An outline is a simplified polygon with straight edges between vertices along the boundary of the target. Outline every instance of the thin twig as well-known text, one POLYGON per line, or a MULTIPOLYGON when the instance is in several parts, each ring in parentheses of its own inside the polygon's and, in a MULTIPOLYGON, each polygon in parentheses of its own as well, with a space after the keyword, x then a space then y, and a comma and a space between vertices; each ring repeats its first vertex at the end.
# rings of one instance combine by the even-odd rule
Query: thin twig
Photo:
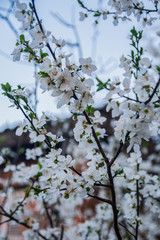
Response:
POLYGON ((154 96, 154 95, 156 92, 160 84, 160 77, 159 75, 159 79, 153 91, 148 100, 143 103, 146 105, 151 101, 154 96))
POLYGON ((90 197, 94 198, 98 200, 109 204, 112 205, 112 201, 107 199, 102 198, 94 195, 92 195, 88 193, 87 195, 90 197))
POLYGON ((52 217, 50 215, 47 204, 45 201, 46 200, 43 200, 43 204, 46 212, 46 214, 48 218, 51 228, 53 228, 53 224, 52 217))
POLYGON ((137 6, 135 6, 137 5, 133 3, 134 9, 137 10, 146 12, 147 14, 153 12, 158 12, 158 8, 156 6, 155 9, 151 9, 141 8, 137 6))
MULTIPOLYGON (((103 150, 99 140, 96 134, 94 127, 92 125, 91 129, 92 129, 92 133, 97 145, 99 150, 105 161, 108 166, 109 164, 109 160, 106 156, 106 155, 103 150)), ((87 121, 91 126, 92 124, 90 118, 88 116, 86 112, 87 111, 83 111, 83 113, 87 121)))
MULTIPOLYGON (((140 202, 139 187, 139 180, 136 180, 136 190, 137 204, 137 210, 136 208, 137 212, 137 218, 139 218, 140 205, 139 207, 140 202)), ((138 236, 139 224, 139 219, 137 219, 136 222, 136 227, 135 232, 136 230, 135 236, 135 240, 138 240, 138 236)), ((137 173, 139 170, 139 164, 137 164, 137 173)))
MULTIPOLYGON (((122 149, 124 145, 125 144, 121 141, 118 149, 117 150, 116 154, 115 155, 111 160, 109 164, 110 168, 111 167, 121 152, 122 149)), ((129 137, 130 132, 129 131, 126 135, 125 139, 127 139, 128 135, 129 137)))
POLYGON ((104 184, 98 183, 94 183, 94 186, 100 186, 110 188, 112 186, 109 184, 104 184))
MULTIPOLYGON (((109 180, 110 186, 111 184, 110 190, 111 188, 111 194, 112 198, 111 202, 113 213, 113 215, 114 229, 118 240, 122 240, 122 239, 119 228, 118 223, 118 214, 119 212, 117 208, 116 197, 116 195, 114 183, 114 179, 112 175, 111 166, 109 160, 106 156, 103 150, 100 142, 96 134, 94 127, 92 126, 91 129, 92 129, 92 133, 98 147, 98 148, 106 163, 107 168, 107 172, 109 180)), ((83 111, 83 113, 88 123, 88 124, 92 125, 91 120, 85 111, 83 111)), ((108 201, 107 199, 106 201, 108 201)))
MULTIPOLYGON (((30 123, 33 128, 34 131, 39 135, 40 135, 39 131, 37 130, 32 121, 27 115, 24 111, 20 104, 19 103, 16 99, 13 98, 15 97, 12 97, 18 107, 21 111, 25 117, 30 123)), ((47 145, 49 148, 50 150, 51 148, 51 144, 48 139, 46 135, 46 139, 44 141, 47 145)))
POLYGON ((61 231, 60 240, 63 240, 64 232, 64 226, 62 224, 61 229, 61 231))
POLYGON ((130 234, 135 238, 136 237, 130 230, 129 231, 127 227, 120 223, 118 224, 121 226, 130 234))
MULTIPOLYGON (((0 214, 9 218, 9 221, 14 221, 19 224, 27 228, 32 229, 32 226, 29 225, 25 222, 20 221, 7 212, 5 210, 1 205, 0 208, 1 208, 3 212, 0 212, 0 214)), ((42 239, 47 240, 49 240, 37 230, 32 230, 39 235, 42 239)))
MULTIPOLYGON (((24 203, 27 197, 27 196, 26 194, 22 200, 21 200, 17 206, 14 211, 11 212, 11 216, 13 216, 18 210, 22 205, 23 208, 23 203, 24 203)), ((28 190, 28 193, 30 193, 35 182, 35 180, 34 180, 28 190)))
MULTIPOLYGON (((40 20, 39 19, 36 9, 35 4, 35 0, 32 0, 33 8, 33 10, 35 14, 37 21, 42 33, 43 33, 44 37, 46 38, 42 25, 40 20)), ((46 45, 50 52, 55 61, 56 61, 56 57, 55 54, 52 50, 52 48, 51 48, 49 43, 47 41, 46 45)))

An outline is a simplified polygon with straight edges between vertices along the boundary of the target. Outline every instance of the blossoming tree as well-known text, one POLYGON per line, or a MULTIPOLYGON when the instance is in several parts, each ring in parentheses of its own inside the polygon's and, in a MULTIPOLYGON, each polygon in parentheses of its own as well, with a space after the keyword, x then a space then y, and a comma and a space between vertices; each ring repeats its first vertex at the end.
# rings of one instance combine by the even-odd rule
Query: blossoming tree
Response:
MULTIPOLYGON (((36 162, 29 166, 22 163, 16 166, 6 164, 4 171, 11 172, 9 181, 13 180, 20 184, 24 183, 26 186, 23 197, 14 201, 9 201, 12 194, 10 185, 1 192, 3 199, 0 209, 1 224, 14 222, 25 227, 23 234, 25 240, 36 239, 43 239, 48 240, 55 239, 100 240, 107 239, 111 240, 132 239, 159 239, 160 235, 159 221, 160 213, 160 190, 159 165, 160 93, 160 66, 154 63, 154 58, 149 58, 141 43, 143 36, 143 31, 137 31, 134 26, 130 32, 131 51, 128 56, 121 56, 119 67, 124 71, 122 76, 115 80, 109 79, 104 83, 97 75, 96 79, 92 78, 92 73, 97 70, 90 57, 86 58, 80 58, 78 63, 71 61, 71 53, 64 54, 63 49, 66 41, 56 39, 50 32, 45 29, 36 9, 36 1, 32 0, 28 5, 17 0, 15 15, 17 20, 21 22, 24 33, 20 36, 12 53, 14 61, 20 61, 21 55, 25 55, 27 61, 36 63, 39 68, 36 78, 39 82, 42 90, 51 92, 51 97, 57 97, 57 108, 67 105, 75 125, 73 131, 74 139, 64 151, 59 147, 59 143, 66 141, 63 137, 47 131, 47 121, 55 120, 54 116, 43 113, 40 117, 30 106, 26 89, 22 85, 15 88, 8 83, 2 85, 3 93, 17 109, 23 113, 25 119, 16 130, 16 135, 20 136, 25 132, 29 133, 30 141, 35 144, 33 149, 26 149, 26 159, 32 159, 36 162), (97 91, 106 90, 106 112, 111 111, 114 128, 114 136, 107 136, 107 131, 104 127, 105 118, 98 110, 94 109, 94 93, 92 87, 96 81, 97 91), (76 217, 80 212, 77 207, 87 198, 99 200, 93 213, 87 216, 87 208, 83 213, 83 222, 77 222, 76 217), (45 224, 34 216, 28 214, 26 205, 34 199, 37 203, 41 217, 46 214, 45 224), (143 143, 154 139, 154 151, 145 155, 143 143), (83 166, 79 171, 78 164, 83 166), (55 209, 59 215, 58 220, 55 209)), ((92 14, 97 21, 101 17, 105 20, 111 17, 114 25, 118 25, 119 21, 129 21, 132 16, 144 25, 152 25, 152 21, 159 21, 160 15, 160 1, 118 0, 106 0, 106 9, 95 10, 86 6, 83 1, 77 0, 83 10, 80 14, 80 20, 84 20, 92 14)), ((8 162, 3 153, 0 159, 1 163, 8 162)))

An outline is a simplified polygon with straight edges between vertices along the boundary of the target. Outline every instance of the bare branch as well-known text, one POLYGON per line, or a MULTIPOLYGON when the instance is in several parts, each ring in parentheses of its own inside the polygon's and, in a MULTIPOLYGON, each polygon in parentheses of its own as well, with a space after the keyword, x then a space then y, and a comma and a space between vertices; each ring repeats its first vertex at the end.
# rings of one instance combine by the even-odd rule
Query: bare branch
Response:
MULTIPOLYGON (((44 37, 46 38, 42 25, 37 13, 35 5, 35 0, 32 0, 33 8, 37 21, 42 33, 43 33, 44 37)), ((56 61, 56 57, 54 52, 52 50, 52 48, 51 48, 49 43, 46 43, 46 45, 50 52, 55 61, 56 61)))
POLYGON ((155 94, 160 84, 160 77, 159 75, 159 79, 153 91, 148 100, 143 103, 146 105, 151 101, 155 94))
POLYGON ((113 205, 112 201, 107 199, 102 198, 94 195, 92 195, 88 193, 87 195, 90 197, 94 198, 100 201, 107 203, 111 205, 113 205))

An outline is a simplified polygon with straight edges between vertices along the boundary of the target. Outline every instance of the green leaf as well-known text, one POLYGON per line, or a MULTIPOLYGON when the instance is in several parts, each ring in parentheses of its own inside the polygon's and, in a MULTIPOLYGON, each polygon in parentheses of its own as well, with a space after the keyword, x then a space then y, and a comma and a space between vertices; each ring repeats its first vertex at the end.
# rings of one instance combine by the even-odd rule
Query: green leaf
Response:
POLYGON ((19 150, 19 154, 24 154, 26 150, 24 147, 21 147, 19 150))
POLYGON ((91 105, 87 105, 86 109, 84 110, 91 115, 93 115, 95 110, 95 108, 91 105))
POLYGON ((39 172, 33 177, 38 178, 41 176, 42 176, 42 172, 39 172))
POLYGON ((96 132, 96 136, 99 136, 101 134, 98 132, 96 132))
POLYGON ((40 50, 40 56, 42 59, 42 57, 43 52, 41 48, 40 50))
POLYGON ((43 53, 42 56, 43 59, 45 57, 48 56, 48 53, 43 53))
POLYGON ((34 195, 38 196, 40 192, 41 193, 42 191, 44 191, 39 188, 39 187, 35 186, 37 187, 32 187, 32 188, 34 191, 34 195))
POLYGON ((23 105, 24 109, 28 111, 29 110, 28 106, 24 105, 24 107, 23 105))
POLYGON ((140 55, 144 54, 143 53, 143 47, 141 47, 140 50, 140 55))
POLYGON ((156 68, 159 73, 160 73, 160 66, 157 65, 156 68))
POLYGON ((39 73, 41 76, 42 77, 44 78, 49 77, 49 74, 45 72, 41 71, 39 73))
POLYGON ((6 92, 11 92, 12 88, 11 90, 11 86, 8 82, 5 84, 1 84, 2 91, 3 90, 6 92))
POLYGON ((43 53, 42 49, 40 49, 40 56, 42 59, 47 56, 48 56, 48 53, 43 53))
POLYGON ((96 76, 96 80, 98 81, 97 88, 98 86, 97 91, 98 91, 102 90, 104 87, 104 85, 102 81, 97 77, 96 76))
POLYGON ((154 103, 154 107, 156 108, 160 108, 160 104, 154 103))
POLYGON ((120 175, 124 173, 123 169, 119 169, 117 170, 116 170, 115 174, 118 175, 120 175))
POLYGON ((135 51, 131 50, 131 56, 134 61, 134 52, 135 51))
POLYGON ((101 15, 102 14, 98 12, 96 13, 92 16, 97 17, 101 15))
POLYGON ((104 84, 97 76, 96 79, 98 82, 97 86, 98 86, 97 92, 98 91, 99 91, 103 89, 106 89, 108 84, 109 84, 110 80, 109 78, 104 84))
POLYGON ((30 3, 29 2, 29 6, 32 10, 33 9, 33 5, 30 3))
POLYGON ((133 36, 137 37, 137 32, 134 26, 130 31, 131 32, 133 36))
POLYGON ((29 52, 29 48, 28 47, 24 48, 23 52, 24 51, 25 52, 29 52))
POLYGON ((39 162, 37 163, 40 169, 42 169, 42 164, 39 162))
POLYGON ((69 199, 69 193, 67 192, 64 193, 64 198, 67 199, 69 199))
POLYGON ((23 34, 20 35, 20 40, 21 44, 25 42, 25 38, 23 34))
POLYGON ((29 115, 29 116, 32 120, 35 116, 34 113, 30 112, 29 115))
POLYGON ((28 197, 29 197, 29 191, 30 193, 29 188, 30 187, 26 187, 25 190, 25 196, 28 197))

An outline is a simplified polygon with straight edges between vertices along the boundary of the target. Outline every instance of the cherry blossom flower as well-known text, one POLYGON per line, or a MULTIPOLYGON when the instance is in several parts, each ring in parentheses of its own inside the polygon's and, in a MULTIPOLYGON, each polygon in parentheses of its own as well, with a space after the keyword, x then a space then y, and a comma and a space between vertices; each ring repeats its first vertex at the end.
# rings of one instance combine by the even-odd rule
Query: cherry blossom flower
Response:
POLYGON ((19 0, 16 1, 16 6, 19 10, 18 9, 15 13, 15 17, 19 20, 17 21, 22 21, 25 20, 23 19, 27 17, 26 16, 27 12, 26 14, 27 7, 27 4, 25 3, 20 3, 19 0))
POLYGON ((79 12, 80 17, 79 18, 80 21, 84 21, 85 18, 87 18, 87 14, 82 13, 84 12, 79 12))
POLYGON ((16 61, 20 61, 21 55, 22 51, 23 53, 23 48, 21 44, 18 44, 15 48, 11 54, 12 56, 13 54, 13 61, 15 62, 16 61))
POLYGON ((92 61, 90 57, 85 59, 81 58, 80 57, 79 61, 82 66, 82 72, 90 76, 91 76, 91 74, 92 72, 97 70, 96 66, 92 64, 91 65, 92 61))
POLYGON ((53 35, 52 37, 52 41, 57 47, 61 49, 62 48, 65 46, 65 41, 63 40, 57 40, 53 35))

